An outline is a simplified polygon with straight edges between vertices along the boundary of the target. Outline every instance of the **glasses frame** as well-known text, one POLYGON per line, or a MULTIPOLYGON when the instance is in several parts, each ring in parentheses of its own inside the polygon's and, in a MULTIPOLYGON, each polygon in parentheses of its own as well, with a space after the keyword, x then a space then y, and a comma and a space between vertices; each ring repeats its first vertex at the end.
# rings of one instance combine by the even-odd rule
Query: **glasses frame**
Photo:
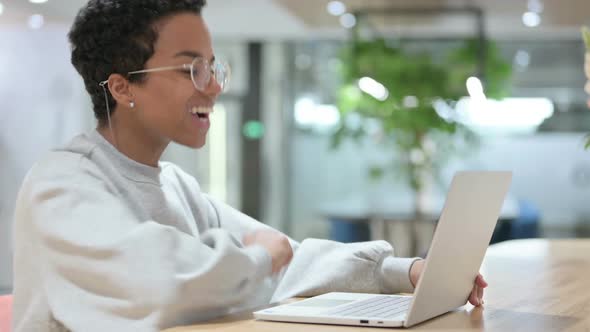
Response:
POLYGON ((215 78, 216 82, 221 88, 222 92, 226 91, 231 75, 231 69, 228 63, 224 61, 216 60, 210 63, 210 61, 201 57, 197 57, 189 64, 183 64, 175 66, 168 66, 152 68, 128 72, 127 75, 132 75, 136 74, 149 73, 177 70, 190 70, 191 79, 195 88, 199 91, 203 92, 211 81, 211 78, 215 78), (205 75, 209 75, 206 80, 206 85, 202 87, 199 86, 195 78, 195 67, 197 62, 204 62, 209 69, 209 71, 205 71, 205 75), (220 65, 225 71, 225 78, 223 82, 220 82, 217 77, 217 69, 220 65))

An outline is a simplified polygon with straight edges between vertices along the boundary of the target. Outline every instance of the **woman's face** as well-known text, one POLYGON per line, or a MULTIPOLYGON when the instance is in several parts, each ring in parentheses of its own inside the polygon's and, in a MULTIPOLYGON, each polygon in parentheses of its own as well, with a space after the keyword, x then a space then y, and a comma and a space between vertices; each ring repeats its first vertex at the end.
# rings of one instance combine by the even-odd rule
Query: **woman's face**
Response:
MULTIPOLYGON (((194 148, 201 148, 206 142, 206 137, 210 124, 209 113, 205 116, 199 116, 190 112, 196 108, 203 114, 212 109, 221 89, 213 77, 203 91, 197 91, 191 79, 190 71, 172 70, 158 72, 148 73, 145 81, 140 84, 132 84, 132 91, 135 101, 134 119, 144 133, 153 141, 166 144, 171 141, 194 148)), ((180 14, 170 17, 157 24, 158 38, 154 46, 154 54, 145 65, 145 69, 189 64, 197 57, 202 57, 210 61, 214 60, 214 55, 209 32, 202 17, 194 14, 180 14)))

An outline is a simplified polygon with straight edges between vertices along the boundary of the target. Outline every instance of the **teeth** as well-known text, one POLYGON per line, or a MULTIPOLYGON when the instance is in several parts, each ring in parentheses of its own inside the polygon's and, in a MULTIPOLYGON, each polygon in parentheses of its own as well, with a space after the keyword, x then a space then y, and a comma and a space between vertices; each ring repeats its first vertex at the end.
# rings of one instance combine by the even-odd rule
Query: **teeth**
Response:
POLYGON ((203 107, 193 106, 190 111, 191 114, 195 115, 198 113, 202 114, 206 114, 213 113, 213 108, 207 107, 203 107))

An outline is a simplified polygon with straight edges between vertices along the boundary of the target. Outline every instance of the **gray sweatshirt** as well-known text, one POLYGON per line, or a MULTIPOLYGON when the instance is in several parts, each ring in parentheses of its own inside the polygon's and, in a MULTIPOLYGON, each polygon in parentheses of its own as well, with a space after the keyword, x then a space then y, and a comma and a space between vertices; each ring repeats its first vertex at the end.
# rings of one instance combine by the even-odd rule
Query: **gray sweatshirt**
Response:
POLYGON ((244 247, 241 240, 244 235, 268 227, 201 192, 197 181, 172 163, 161 162, 157 168, 137 163, 119 152, 96 131, 76 137, 66 148, 51 152, 34 166, 25 179, 17 200, 14 232, 15 246, 14 269, 14 314, 13 327, 15 331, 153 331, 203 320, 295 296, 309 296, 331 291, 390 293, 414 291, 409 279, 409 270, 414 259, 394 258, 392 247, 384 241, 350 244, 315 239, 292 243, 295 254, 292 263, 277 276, 271 275, 271 255, 260 245, 244 247))

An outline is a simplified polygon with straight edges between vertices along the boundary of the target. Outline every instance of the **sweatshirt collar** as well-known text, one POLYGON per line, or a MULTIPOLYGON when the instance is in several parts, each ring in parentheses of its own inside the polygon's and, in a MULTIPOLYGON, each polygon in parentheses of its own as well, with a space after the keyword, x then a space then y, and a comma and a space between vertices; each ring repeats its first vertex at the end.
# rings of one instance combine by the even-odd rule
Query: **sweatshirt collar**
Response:
POLYGON ((160 180, 160 174, 162 170, 161 162, 158 162, 158 167, 154 167, 140 163, 126 156, 118 150, 95 129, 88 134, 89 139, 98 145, 101 150, 109 156, 109 159, 113 160, 114 164, 120 171, 122 175, 134 181, 152 183, 157 185, 161 185, 160 180))

